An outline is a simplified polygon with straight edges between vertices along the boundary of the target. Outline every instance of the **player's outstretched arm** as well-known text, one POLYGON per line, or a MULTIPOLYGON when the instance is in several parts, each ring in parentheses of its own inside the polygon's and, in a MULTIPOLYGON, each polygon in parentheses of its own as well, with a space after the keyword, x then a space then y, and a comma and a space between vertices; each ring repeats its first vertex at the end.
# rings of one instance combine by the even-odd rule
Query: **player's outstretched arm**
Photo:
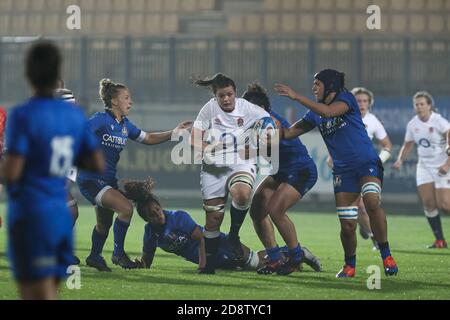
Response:
POLYGON ((192 126, 192 121, 185 121, 181 123, 174 129, 169 131, 162 132, 148 133, 147 133, 142 143, 148 145, 154 145, 158 144, 163 143, 170 140, 174 132, 182 130, 189 130, 192 126))
POLYGON ((399 153, 397 160, 393 165, 393 168, 398 170, 400 169, 402 165, 404 160, 408 157, 412 150, 414 146, 414 141, 405 141, 399 153))
POLYGON ((281 131, 280 138, 283 139, 290 139, 295 138, 314 129, 315 126, 307 121, 303 119, 301 119, 288 128, 280 128, 280 133, 281 131))
POLYGON ((344 114, 349 111, 349 107, 346 103, 339 101, 328 105, 310 100, 310 99, 297 93, 288 86, 283 84, 275 84, 275 90, 279 95, 288 97, 293 100, 297 101, 306 107, 320 116, 329 118, 339 116, 344 114))

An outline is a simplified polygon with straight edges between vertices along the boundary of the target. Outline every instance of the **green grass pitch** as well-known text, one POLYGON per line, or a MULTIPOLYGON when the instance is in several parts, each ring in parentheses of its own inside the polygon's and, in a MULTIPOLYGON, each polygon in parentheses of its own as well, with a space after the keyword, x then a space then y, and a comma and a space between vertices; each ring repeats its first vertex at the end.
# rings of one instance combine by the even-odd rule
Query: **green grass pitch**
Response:
MULTIPOLYGON (((82 259, 81 272, 81 290, 70 290, 62 282, 60 298, 65 299, 184 299, 192 300, 211 299, 279 299, 283 300, 296 299, 450 299, 450 250, 429 250, 424 247, 432 241, 432 235, 424 217, 388 216, 390 242, 393 254, 397 261, 400 271, 397 277, 386 278, 382 272, 380 290, 368 290, 366 283, 369 275, 365 270, 371 265, 382 266, 379 254, 371 250, 371 242, 359 239, 357 273, 355 279, 336 279, 335 274, 340 268, 343 262, 343 254, 339 238, 338 220, 333 214, 303 213, 291 213, 290 216, 296 224, 300 241, 321 259, 325 272, 317 273, 305 266, 304 271, 285 277, 275 275, 265 276, 258 275, 253 271, 219 271, 214 275, 196 275, 196 266, 179 257, 163 252, 158 248, 152 269, 138 270, 123 270, 113 265, 110 261, 113 244, 111 231, 105 247, 104 255, 113 271, 112 273, 100 273, 93 269, 85 266, 84 260, 89 253, 91 232, 96 220, 92 207, 82 207, 76 229, 76 253, 82 259)), ((6 257, 6 231, 4 226, 0 231, 0 299, 18 299, 16 288, 11 276, 6 257)), ((126 249, 131 257, 140 256, 144 222, 135 214, 126 239, 126 249)), ((241 241, 257 251, 262 248, 248 216, 241 232, 241 241)), ((200 225, 204 221, 203 213, 199 210, 188 210, 200 225)), ((450 218, 443 219, 444 230, 450 233, 450 218)), ((229 217, 226 216, 222 230, 228 230, 229 217)), ((1 214, 4 219, 4 206, 1 206, 1 214)))

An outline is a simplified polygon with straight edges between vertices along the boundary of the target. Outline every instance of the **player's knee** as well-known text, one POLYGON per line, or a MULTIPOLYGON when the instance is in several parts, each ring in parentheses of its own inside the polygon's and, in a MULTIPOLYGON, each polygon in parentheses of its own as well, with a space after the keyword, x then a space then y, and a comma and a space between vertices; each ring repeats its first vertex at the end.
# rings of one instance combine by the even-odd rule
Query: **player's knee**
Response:
POLYGON ((122 219, 125 219, 130 220, 133 214, 133 206, 131 202, 129 201, 125 202, 120 206, 120 207, 118 211, 122 219))
POLYGON ((443 202, 439 205, 439 210, 445 214, 448 215, 450 215, 450 201, 447 201, 447 200, 443 202))
POLYGON ((380 202, 378 198, 374 199, 369 199, 363 203, 365 203, 365 209, 367 213, 369 215, 376 212, 380 207, 380 202))
POLYGON ((341 231, 346 235, 351 235, 355 233, 356 232, 357 224, 353 222, 357 220, 341 220, 341 231))

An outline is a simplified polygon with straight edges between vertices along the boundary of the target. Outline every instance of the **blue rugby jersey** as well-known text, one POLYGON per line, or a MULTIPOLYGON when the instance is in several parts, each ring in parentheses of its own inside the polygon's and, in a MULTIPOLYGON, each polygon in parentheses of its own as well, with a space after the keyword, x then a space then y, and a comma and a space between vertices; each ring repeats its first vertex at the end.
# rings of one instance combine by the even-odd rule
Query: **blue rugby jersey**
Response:
POLYGON ((344 91, 337 95, 335 102, 341 101, 348 105, 349 111, 343 115, 330 118, 323 118, 312 111, 308 111, 303 119, 313 125, 318 127, 321 134, 327 146, 329 152, 333 160, 333 165, 335 169, 352 167, 366 161, 375 160, 379 159, 377 154, 368 135, 362 120, 359 108, 355 98, 350 92, 344 91))
POLYGON ((19 181, 7 187, 9 201, 23 201, 38 206, 46 201, 61 201, 65 203, 67 194, 65 177, 73 165, 79 162, 82 157, 95 151, 99 146, 89 129, 87 120, 80 107, 58 99, 34 97, 23 104, 14 108, 9 115, 6 134, 6 145, 9 154, 15 154, 25 157, 25 164, 24 171, 19 181))
POLYGON ((90 129, 95 135, 101 146, 105 159, 106 164, 104 174, 96 174, 80 170, 76 179, 82 180, 99 179, 110 181, 115 179, 117 170, 117 164, 120 158, 120 154, 126 144, 128 138, 141 143, 145 137, 145 132, 139 129, 130 121, 125 116, 119 123, 110 111, 95 113, 89 120, 90 129))

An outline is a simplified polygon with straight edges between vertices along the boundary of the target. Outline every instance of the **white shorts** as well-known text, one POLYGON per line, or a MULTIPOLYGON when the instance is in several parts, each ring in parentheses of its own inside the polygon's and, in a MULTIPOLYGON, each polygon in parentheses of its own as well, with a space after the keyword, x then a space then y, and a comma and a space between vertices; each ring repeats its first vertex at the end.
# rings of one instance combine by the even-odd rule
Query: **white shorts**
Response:
POLYGON ((450 189, 450 172, 443 176, 438 174, 439 168, 437 167, 426 167, 422 165, 418 164, 416 171, 416 176, 417 186, 430 183, 434 183, 436 189, 450 189))
POLYGON ((76 181, 77 173, 77 169, 76 167, 72 167, 70 170, 69 174, 66 177, 66 178, 75 183, 76 181))
POLYGON ((251 164, 243 164, 235 165, 231 167, 221 167, 210 165, 203 164, 202 169, 200 175, 200 180, 202 195, 203 200, 208 200, 216 198, 222 198, 226 197, 228 193, 227 186, 229 178, 238 172, 248 172, 255 180, 256 172, 256 166, 251 164))

